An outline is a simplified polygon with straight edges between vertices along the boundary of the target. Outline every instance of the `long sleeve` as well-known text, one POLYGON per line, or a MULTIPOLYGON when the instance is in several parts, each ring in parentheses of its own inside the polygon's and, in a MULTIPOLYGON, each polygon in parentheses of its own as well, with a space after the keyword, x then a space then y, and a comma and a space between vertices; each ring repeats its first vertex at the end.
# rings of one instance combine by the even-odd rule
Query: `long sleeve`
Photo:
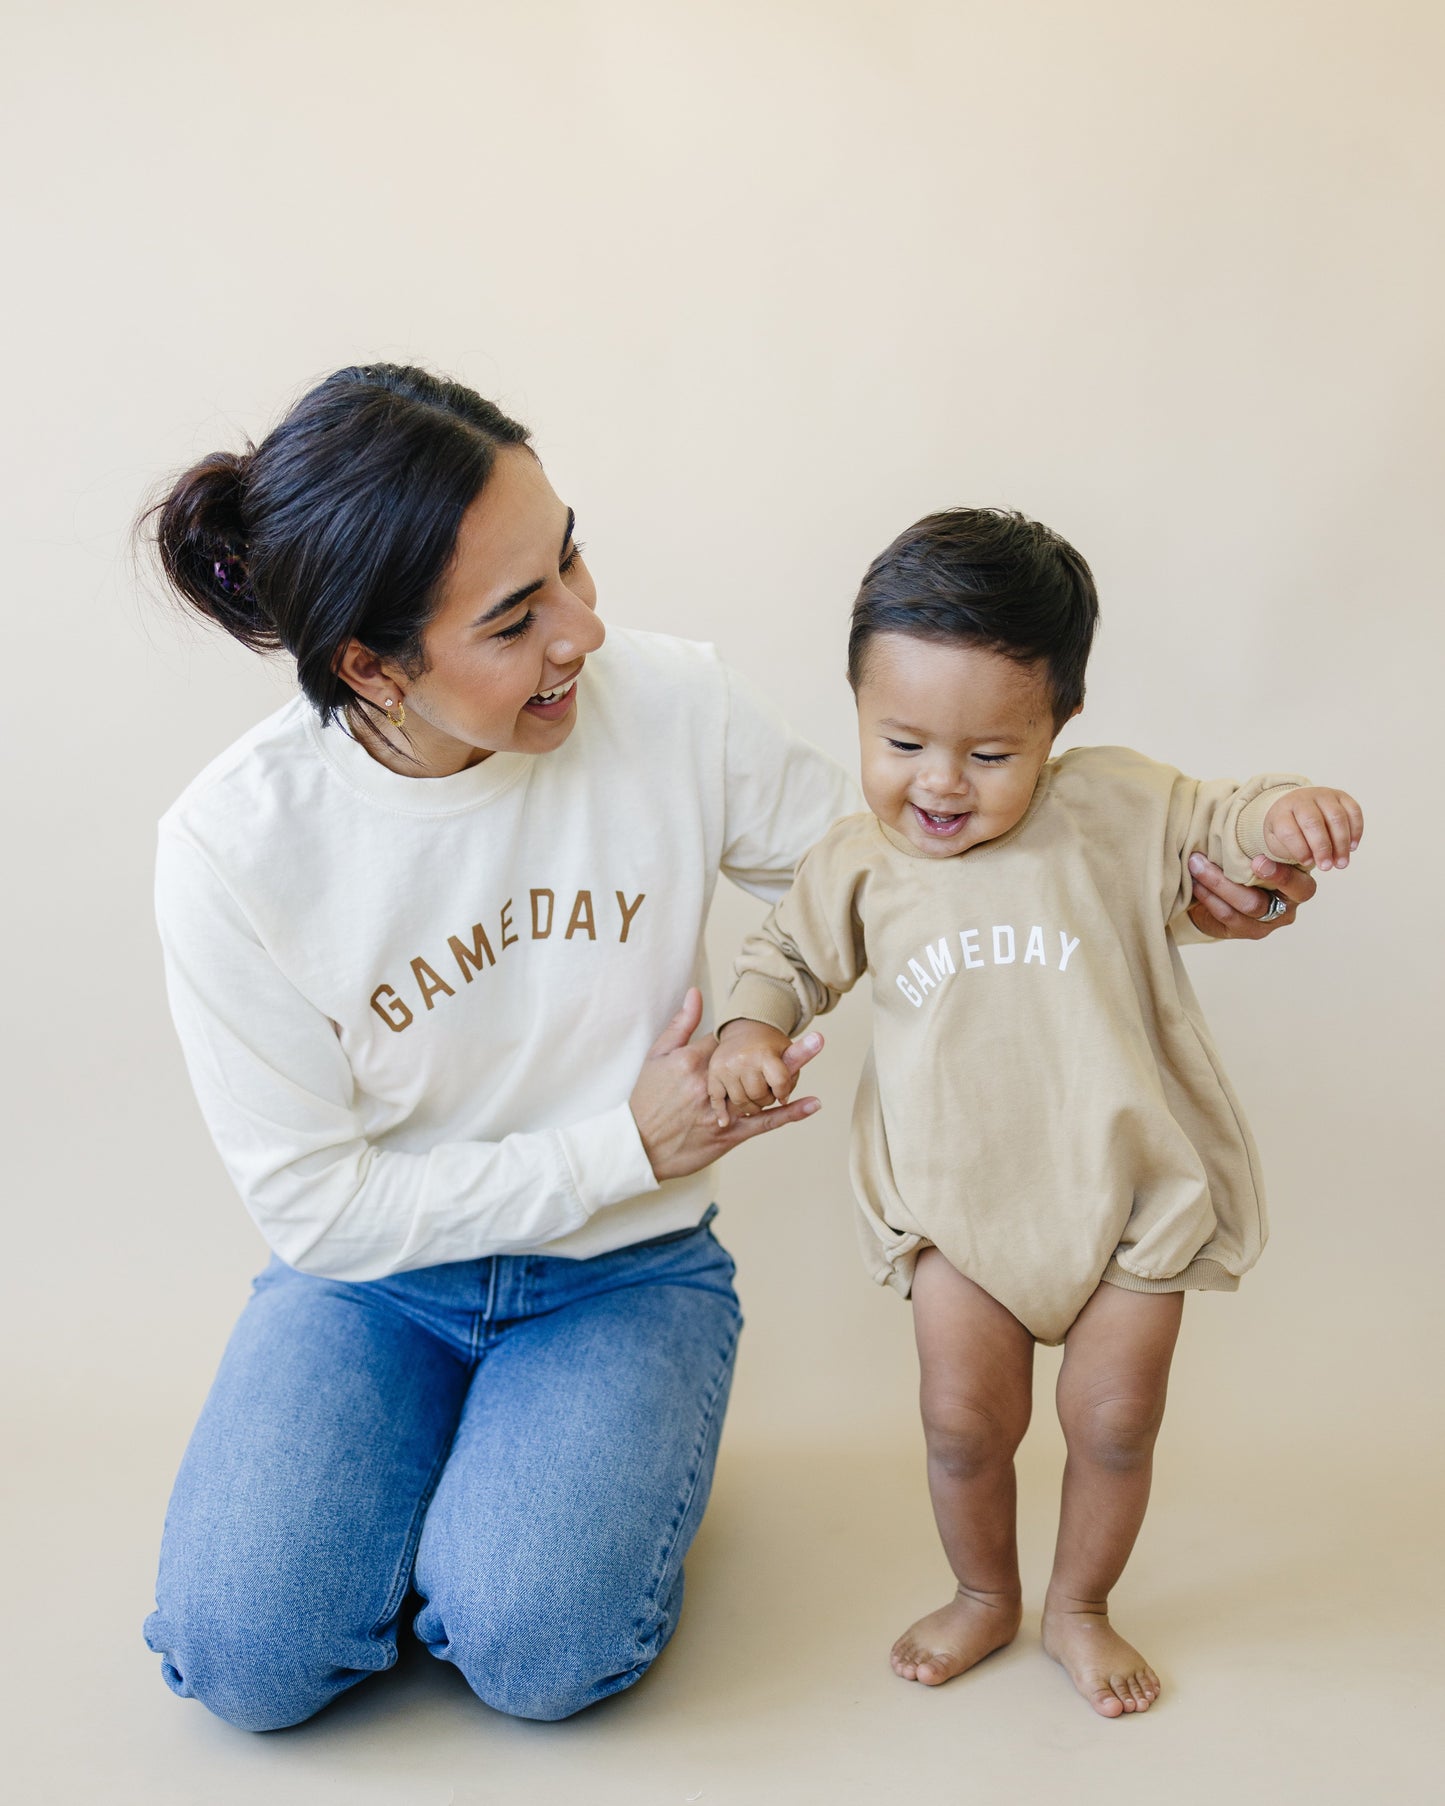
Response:
POLYGON ((737 979, 721 1021, 742 1018, 764 1021, 792 1036, 800 1032, 814 1016, 828 1012, 866 970, 867 957, 860 909, 867 873, 854 855, 861 817, 842 823, 801 860, 792 887, 771 911, 759 930, 746 938, 736 962, 737 979))
POLYGON ((1263 835, 1264 820, 1271 806, 1285 793, 1309 782, 1296 774, 1261 774, 1239 785, 1227 780, 1198 780, 1176 774, 1169 802, 1160 895, 1166 920, 1175 919, 1194 898, 1188 859, 1194 852, 1202 852, 1234 882, 1249 885, 1258 883, 1250 864, 1254 857, 1268 854, 1263 835))
POLYGON ((835 822, 859 808, 857 788, 833 760, 792 731, 780 713, 734 672, 727 670, 724 839, 720 870, 744 890, 773 902, 784 893, 803 852, 817 842, 835 822))
POLYGON ((171 1006, 198 1101, 224 1164, 267 1241, 289 1265, 323 1276, 360 1281, 424 1265, 535 1248, 575 1229, 605 1206, 657 1188, 627 1103, 562 1127, 510 1134, 495 1142, 444 1140, 423 1153, 388 1150, 367 1139, 357 1107, 356 1084, 333 1023, 294 987, 200 850, 176 833, 162 833, 157 876, 157 906, 171 1006))

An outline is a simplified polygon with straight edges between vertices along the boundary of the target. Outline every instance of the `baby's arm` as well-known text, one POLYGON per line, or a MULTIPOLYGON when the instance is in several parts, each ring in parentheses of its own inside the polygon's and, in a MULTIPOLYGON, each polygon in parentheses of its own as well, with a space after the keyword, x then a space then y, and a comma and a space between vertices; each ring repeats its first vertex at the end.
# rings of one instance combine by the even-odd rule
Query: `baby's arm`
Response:
MULTIPOLYGON (((857 859, 859 817, 840 823, 800 861, 792 888, 774 907, 759 930, 745 940, 736 963, 737 980, 723 1017, 708 1076, 710 1101, 721 1125, 727 1122, 729 1109, 745 1116, 788 1098, 797 1080, 781 1057, 812 1017, 830 1009, 866 969, 866 955, 859 904, 867 873, 857 859)), ((814 1052, 822 1037, 811 1038, 814 1052)))
POLYGON ((1363 832, 1363 816, 1359 803, 1347 793, 1332 788, 1302 787, 1287 793, 1272 804, 1263 821, 1263 837, 1272 858, 1304 867, 1314 866, 1321 870, 1347 867, 1350 854, 1358 848, 1363 832))
POLYGON ((1176 773, 1170 805, 1164 879, 1166 920, 1191 903, 1190 858, 1199 852, 1207 856, 1232 882, 1271 890, 1271 880, 1258 874, 1264 860, 1306 868, 1318 863, 1325 869, 1347 861, 1364 828, 1359 805, 1343 792, 1311 786, 1301 777, 1281 774, 1256 776, 1243 784, 1190 779, 1176 773))

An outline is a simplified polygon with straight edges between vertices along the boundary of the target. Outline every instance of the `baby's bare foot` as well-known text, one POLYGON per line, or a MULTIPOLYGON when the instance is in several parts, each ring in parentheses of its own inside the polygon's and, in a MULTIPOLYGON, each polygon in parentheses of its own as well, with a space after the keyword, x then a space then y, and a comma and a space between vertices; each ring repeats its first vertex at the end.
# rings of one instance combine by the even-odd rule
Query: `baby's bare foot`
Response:
POLYGON ((1113 1630, 1105 1613, 1093 1611, 1046 1609, 1043 1616, 1042 1639, 1045 1651, 1065 1669, 1079 1692, 1100 1715, 1110 1718, 1147 1710, 1161 1692, 1158 1676, 1133 1647, 1113 1630))
POLYGON ((901 1678, 937 1686, 979 1663, 984 1657, 1012 1641, 1020 1625, 1021 1609, 1019 1598, 1004 1596, 978 1597, 961 1591, 948 1604, 915 1622, 895 1643, 889 1656, 892 1667, 901 1678))

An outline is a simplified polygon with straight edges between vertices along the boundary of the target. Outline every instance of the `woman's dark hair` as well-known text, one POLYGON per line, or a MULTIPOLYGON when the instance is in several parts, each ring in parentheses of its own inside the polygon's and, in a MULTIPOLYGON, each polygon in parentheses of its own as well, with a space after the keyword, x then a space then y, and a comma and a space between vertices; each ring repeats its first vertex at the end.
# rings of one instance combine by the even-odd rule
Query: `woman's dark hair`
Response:
POLYGON ((148 510, 165 575, 187 603, 255 651, 283 648, 295 658, 299 686, 326 723, 359 701, 334 670, 339 655, 352 638, 414 675, 425 667, 421 639, 454 553, 462 516, 487 481, 499 448, 528 444, 529 432, 469 388, 417 368, 381 363, 338 370, 305 395, 261 442, 242 453, 215 452, 183 474, 164 499, 148 510))
POLYGON ((847 671, 855 692, 863 675, 868 644, 877 633, 896 632, 937 643, 974 644, 1024 664, 1044 663, 1048 674, 1056 730, 1083 703, 1085 670, 1098 618, 1097 594, 1089 567, 1077 551, 1052 530, 1019 513, 995 508, 957 508, 930 515, 907 529, 870 565, 852 610, 847 671))

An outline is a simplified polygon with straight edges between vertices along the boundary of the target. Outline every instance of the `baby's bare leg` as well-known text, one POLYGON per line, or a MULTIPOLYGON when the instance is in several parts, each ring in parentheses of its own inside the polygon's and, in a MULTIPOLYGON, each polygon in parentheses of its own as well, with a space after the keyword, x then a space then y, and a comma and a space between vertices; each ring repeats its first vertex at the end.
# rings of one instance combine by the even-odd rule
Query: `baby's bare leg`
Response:
POLYGON ((1158 1677, 1136 1650, 1114 1631, 1107 1616, 1108 1597, 1128 1558, 1144 1516, 1150 1489, 1153 1447, 1164 1409, 1169 1368, 1181 1318, 1183 1293, 1142 1294, 1101 1283, 1069 1331, 1057 1391, 1059 1415, 1068 1446, 1057 1549, 1043 1619, 1043 1646, 1064 1667, 1081 1693, 1103 1717, 1145 1711, 1161 1691, 1158 1677))
POLYGON ((955 1269, 935 1248, 919 1256, 912 1291, 921 1373, 920 1395, 927 1448, 930 1493, 941 1539, 959 1586, 953 1599, 916 1623, 895 1642, 890 1659, 900 1677, 937 1686, 1014 1639, 1022 1615, 1016 1541, 1016 1495, 1013 1457, 1030 1415, 1033 1339, 1013 1315, 955 1269))

